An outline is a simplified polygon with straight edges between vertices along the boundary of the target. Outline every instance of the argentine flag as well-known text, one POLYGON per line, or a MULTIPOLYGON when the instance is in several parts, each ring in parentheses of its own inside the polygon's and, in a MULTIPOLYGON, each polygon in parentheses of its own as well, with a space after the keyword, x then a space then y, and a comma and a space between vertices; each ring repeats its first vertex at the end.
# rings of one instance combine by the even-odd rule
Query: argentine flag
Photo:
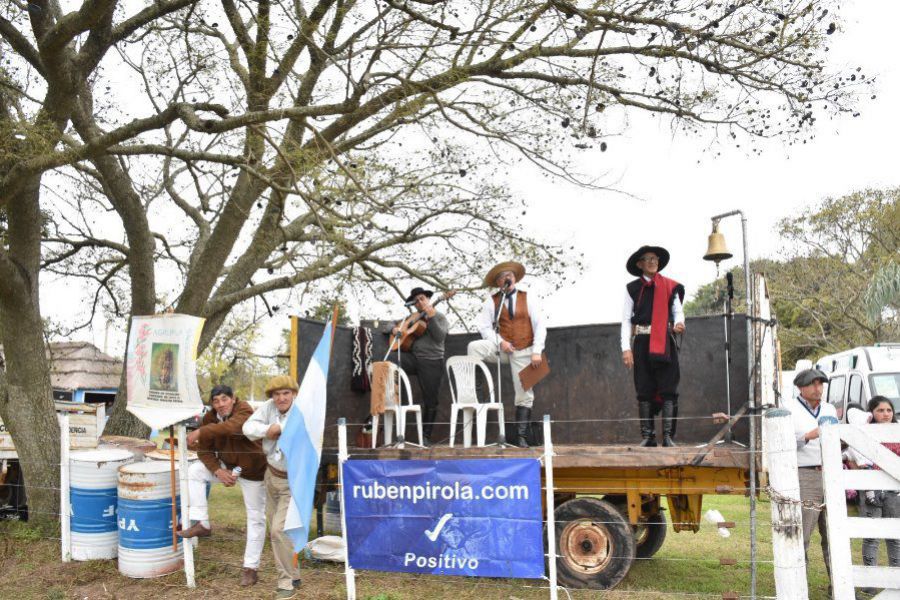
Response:
POLYGON ((327 379, 334 323, 333 319, 326 327, 300 385, 299 394, 293 403, 278 443, 287 464, 288 479, 292 497, 286 517, 284 532, 293 542, 295 552, 299 553, 308 541, 316 478, 320 462, 325 419, 327 379))

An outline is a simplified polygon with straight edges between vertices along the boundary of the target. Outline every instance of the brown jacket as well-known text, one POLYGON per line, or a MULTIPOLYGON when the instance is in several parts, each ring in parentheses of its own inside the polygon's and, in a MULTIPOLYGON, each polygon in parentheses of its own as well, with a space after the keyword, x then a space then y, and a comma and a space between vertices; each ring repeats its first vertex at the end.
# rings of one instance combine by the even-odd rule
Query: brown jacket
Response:
POLYGON ((223 421, 219 421, 215 410, 211 410, 206 413, 199 429, 198 450, 198 457, 211 473, 221 468, 220 462, 225 464, 229 470, 239 465, 242 469, 241 477, 254 481, 262 481, 264 476, 267 462, 266 457, 262 450, 261 440, 252 441, 243 435, 242 428, 245 421, 253 414, 253 410, 247 402, 237 400, 231 415, 223 421))

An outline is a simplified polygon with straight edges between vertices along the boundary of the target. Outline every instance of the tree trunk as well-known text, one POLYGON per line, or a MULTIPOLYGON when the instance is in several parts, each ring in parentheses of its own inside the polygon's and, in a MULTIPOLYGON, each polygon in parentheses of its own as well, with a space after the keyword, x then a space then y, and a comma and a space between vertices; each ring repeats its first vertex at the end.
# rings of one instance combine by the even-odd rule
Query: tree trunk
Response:
POLYGON ((39 207, 40 179, 36 178, 9 203, 9 254, 0 251, 0 340, 3 344, 6 366, 6 394, 0 397, 0 413, 10 432, 24 473, 30 520, 41 525, 55 525, 59 520, 59 428, 55 413, 39 301, 38 283, 42 218, 39 207))

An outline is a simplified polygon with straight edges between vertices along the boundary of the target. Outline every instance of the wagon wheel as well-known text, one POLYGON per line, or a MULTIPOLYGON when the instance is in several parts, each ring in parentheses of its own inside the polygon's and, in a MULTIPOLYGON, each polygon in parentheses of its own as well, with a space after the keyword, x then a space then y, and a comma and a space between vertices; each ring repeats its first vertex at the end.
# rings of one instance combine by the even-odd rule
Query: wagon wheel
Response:
POLYGON ((667 522, 665 517, 662 513, 658 513, 647 518, 646 522, 634 527, 634 531, 636 547, 636 557, 644 559, 652 557, 662 546, 666 537, 667 529, 667 522))
POLYGON ((602 589, 612 589, 626 576, 635 557, 635 539, 631 527, 614 505, 595 498, 583 497, 567 501, 555 510, 556 528, 556 546, 558 581, 568 587, 602 589))

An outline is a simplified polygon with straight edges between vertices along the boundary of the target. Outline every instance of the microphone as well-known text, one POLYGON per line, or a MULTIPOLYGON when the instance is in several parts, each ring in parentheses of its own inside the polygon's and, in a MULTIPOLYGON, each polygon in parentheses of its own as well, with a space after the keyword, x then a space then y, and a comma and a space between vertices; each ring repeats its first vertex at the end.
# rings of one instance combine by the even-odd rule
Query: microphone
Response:
POLYGON ((726 273, 727 287, 728 294, 729 298, 734 299, 733 273, 729 271, 726 273))
POLYGON ((505 280, 502 288, 505 293, 509 288, 512 282, 511 281, 509 278, 505 279, 505 280))
POLYGON ((413 300, 406 301, 404 305, 405 307, 409 307, 415 305, 417 301, 416 299, 411 299, 413 300))

